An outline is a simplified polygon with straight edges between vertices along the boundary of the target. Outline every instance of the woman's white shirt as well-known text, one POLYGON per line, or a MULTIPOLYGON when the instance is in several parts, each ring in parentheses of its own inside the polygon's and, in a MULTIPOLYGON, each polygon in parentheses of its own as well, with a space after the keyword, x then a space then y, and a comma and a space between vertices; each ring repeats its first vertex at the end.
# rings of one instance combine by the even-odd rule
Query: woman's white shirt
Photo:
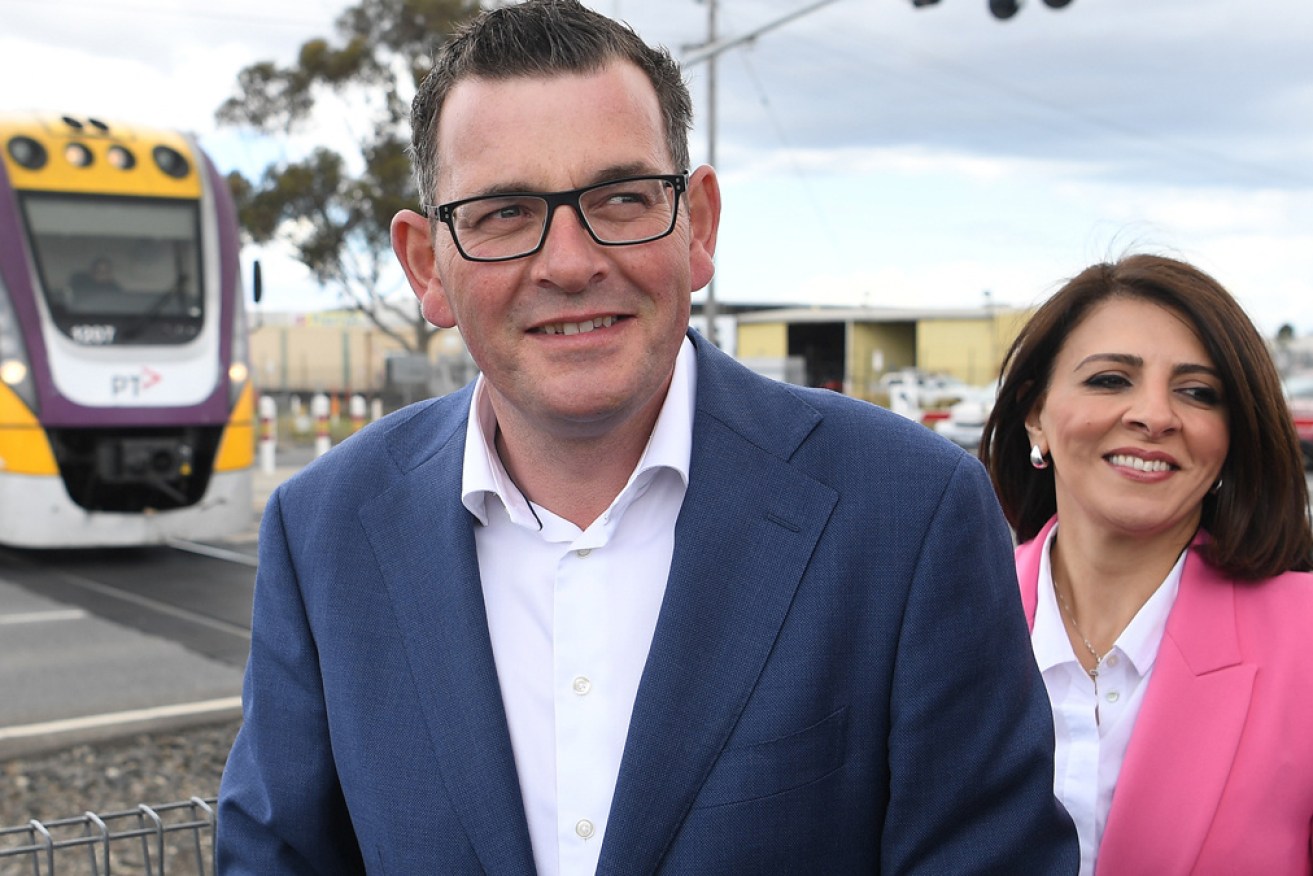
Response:
POLYGON ((1177 594, 1186 551, 1181 554, 1171 571, 1123 631, 1098 667, 1097 686, 1078 661, 1055 596, 1050 557, 1051 548, 1059 526, 1052 528, 1041 555, 1032 643, 1054 713, 1055 739, 1055 793, 1075 821, 1081 849, 1081 876, 1092 876, 1118 777, 1143 700, 1169 615, 1177 594))

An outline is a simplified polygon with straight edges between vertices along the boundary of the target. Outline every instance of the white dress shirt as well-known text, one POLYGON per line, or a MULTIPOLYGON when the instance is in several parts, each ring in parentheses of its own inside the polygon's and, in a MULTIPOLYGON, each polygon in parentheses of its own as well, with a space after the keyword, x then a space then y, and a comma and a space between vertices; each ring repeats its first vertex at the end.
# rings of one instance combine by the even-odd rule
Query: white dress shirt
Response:
POLYGON ((1186 552, 1182 552, 1174 567, 1130 622, 1098 666, 1097 686, 1078 661, 1055 595, 1050 557, 1053 540, 1059 529, 1055 525, 1041 555, 1032 643, 1053 710, 1055 730, 1055 792, 1074 820, 1081 849, 1081 876, 1092 876, 1119 774, 1178 589, 1186 552))
POLYGON ((685 337, 668 392, 649 442, 626 486, 601 516, 584 530, 525 498, 509 477, 495 451, 496 420, 481 377, 473 395, 464 460, 462 502, 479 521, 475 539, 490 634, 537 871, 544 876, 595 873, 638 685, 649 651, 672 560, 675 525, 688 484, 696 378, 695 350, 685 337))

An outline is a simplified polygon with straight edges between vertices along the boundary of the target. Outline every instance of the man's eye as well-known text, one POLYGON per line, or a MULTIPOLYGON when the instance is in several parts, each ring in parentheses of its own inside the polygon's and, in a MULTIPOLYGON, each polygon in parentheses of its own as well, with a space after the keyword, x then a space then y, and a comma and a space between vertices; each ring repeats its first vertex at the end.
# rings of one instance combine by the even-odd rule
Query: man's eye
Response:
POLYGON ((609 203, 618 205, 631 204, 643 206, 647 205, 651 202, 651 198, 639 191, 620 191, 610 194, 607 200, 609 203))
POLYGON ((498 203, 485 205, 479 210, 471 224, 476 226, 490 223, 509 222, 521 219, 528 215, 528 211, 523 204, 515 203, 498 203))

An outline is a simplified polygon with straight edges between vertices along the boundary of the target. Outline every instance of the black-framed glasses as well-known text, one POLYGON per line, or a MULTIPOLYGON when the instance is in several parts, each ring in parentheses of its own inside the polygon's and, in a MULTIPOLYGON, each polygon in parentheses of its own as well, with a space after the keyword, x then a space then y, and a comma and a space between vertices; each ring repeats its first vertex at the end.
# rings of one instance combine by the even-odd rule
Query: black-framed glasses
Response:
POLYGON ((557 207, 571 206, 594 241, 603 246, 625 246, 653 241, 669 235, 675 227, 680 195, 687 190, 687 173, 631 176, 562 192, 512 192, 468 198, 423 208, 428 217, 446 224, 461 255, 469 261, 494 262, 522 258, 538 252, 544 244, 557 207))

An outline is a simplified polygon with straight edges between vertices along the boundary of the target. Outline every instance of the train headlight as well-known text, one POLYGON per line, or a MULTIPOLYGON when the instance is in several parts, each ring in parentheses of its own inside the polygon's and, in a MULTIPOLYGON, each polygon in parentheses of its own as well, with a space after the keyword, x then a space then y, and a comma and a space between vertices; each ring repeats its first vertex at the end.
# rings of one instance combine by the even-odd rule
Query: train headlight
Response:
POLYGON ((37 410, 36 394, 21 329, 11 305, 7 288, 0 276, 0 382, 10 388, 33 412, 37 410))
POLYGON ((136 163, 136 159, 132 152, 122 146, 114 145, 107 150, 107 159, 110 165, 120 170, 128 170, 134 167, 136 163))
POLYGON ((8 359, 0 363, 0 381, 12 387, 17 387, 26 380, 28 373, 27 366, 22 362, 15 359, 8 359))
POLYGON ((72 142, 64 147, 64 158, 72 165, 79 168, 89 166, 93 163, 94 157, 89 148, 82 143, 72 142))
POLYGON ((30 137, 22 136, 16 136, 9 141, 8 146, 9 154, 17 164, 29 170, 38 170, 46 164, 48 157, 46 149, 38 142, 30 137))
POLYGON ((229 402, 231 408, 236 406, 250 377, 249 358, 249 340, 244 301, 239 293, 233 303, 232 320, 230 325, 231 337, 231 357, 228 371, 229 381, 229 402))
POLYGON ((151 151, 156 164, 163 173, 174 178, 182 178, 187 176, 190 171, 190 163, 180 152, 168 146, 158 145, 151 151))

